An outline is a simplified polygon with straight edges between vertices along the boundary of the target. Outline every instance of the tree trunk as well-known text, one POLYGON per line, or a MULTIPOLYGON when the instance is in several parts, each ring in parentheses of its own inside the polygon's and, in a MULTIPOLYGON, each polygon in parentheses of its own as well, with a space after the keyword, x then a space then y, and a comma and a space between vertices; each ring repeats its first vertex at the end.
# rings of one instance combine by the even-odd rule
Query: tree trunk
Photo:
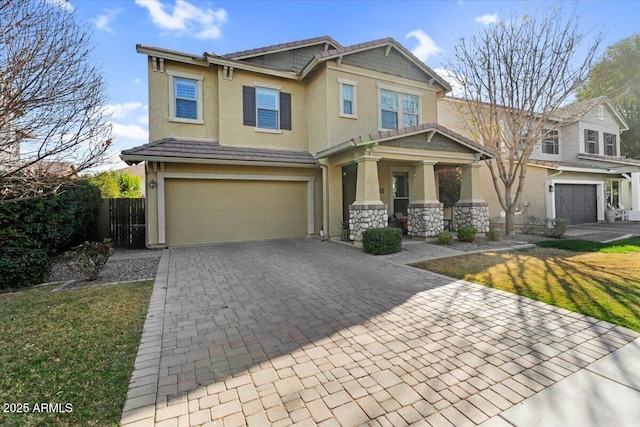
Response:
POLYGON ((512 213, 510 209, 506 211, 505 224, 505 235, 508 236, 513 236, 515 233, 515 216, 513 212, 512 213))

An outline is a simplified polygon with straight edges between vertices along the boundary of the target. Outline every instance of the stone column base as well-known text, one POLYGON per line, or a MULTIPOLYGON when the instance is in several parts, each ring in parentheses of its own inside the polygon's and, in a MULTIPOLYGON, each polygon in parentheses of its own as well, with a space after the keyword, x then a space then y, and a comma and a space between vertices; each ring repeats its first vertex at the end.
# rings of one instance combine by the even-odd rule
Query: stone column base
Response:
POLYGON ((459 227, 467 227, 471 226, 476 228, 478 232, 483 233, 489 232, 489 213, 488 204, 485 202, 459 202, 455 204, 453 229, 457 231, 459 227))
POLYGON ((408 205, 408 235, 414 237, 430 237, 437 236, 440 232, 444 230, 443 203, 412 203, 408 205))
POLYGON ((359 204, 355 203, 349 206, 349 239, 356 242, 362 242, 362 233, 369 228, 385 228, 388 224, 388 215, 387 206, 384 204, 359 204))

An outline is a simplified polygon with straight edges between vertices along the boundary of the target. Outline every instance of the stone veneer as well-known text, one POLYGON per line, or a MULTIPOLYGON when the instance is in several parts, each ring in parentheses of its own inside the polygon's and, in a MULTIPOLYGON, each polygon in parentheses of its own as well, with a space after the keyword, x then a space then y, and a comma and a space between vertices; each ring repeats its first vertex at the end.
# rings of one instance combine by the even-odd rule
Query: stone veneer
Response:
POLYGON ((353 241, 360 242, 362 241, 362 234, 366 229, 373 228, 385 228, 388 224, 388 215, 387 206, 384 204, 357 204, 355 203, 349 206, 349 239, 353 241))
POLYGON ((410 236, 421 237, 430 237, 437 236, 440 232, 444 230, 443 203, 414 203, 408 205, 408 233, 410 236))
POLYGON ((455 204, 454 225, 454 230, 456 230, 460 227, 466 227, 471 226, 476 228, 478 232, 485 233, 489 231, 489 213, 488 204, 485 202, 459 202, 455 204))

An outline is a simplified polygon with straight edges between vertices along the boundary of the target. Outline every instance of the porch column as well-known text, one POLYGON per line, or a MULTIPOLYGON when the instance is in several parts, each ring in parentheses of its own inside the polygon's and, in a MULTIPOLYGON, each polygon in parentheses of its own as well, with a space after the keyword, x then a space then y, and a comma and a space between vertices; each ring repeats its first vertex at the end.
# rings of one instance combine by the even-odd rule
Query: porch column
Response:
POLYGON ((640 221, 640 172, 632 172, 631 175, 631 210, 629 213, 629 220, 634 221, 640 221))
POLYGON ((473 163, 462 167, 460 200, 455 204, 454 217, 454 229, 456 230, 460 227, 472 226, 476 228, 478 232, 484 233, 489 231, 489 214, 488 205, 482 197, 480 186, 480 165, 477 161, 473 163))
POLYGON ((387 206, 380 199, 379 189, 378 168, 377 162, 381 159, 379 157, 368 155, 364 155, 356 160, 357 168, 356 201, 349 207, 349 218, 350 240, 353 240, 355 246, 362 246, 362 233, 369 228, 383 228, 387 226, 388 218, 387 206))
POLYGON ((443 216, 443 204, 438 201, 437 196, 437 187, 434 166, 437 162, 428 160, 421 160, 416 167, 411 200, 408 206, 408 234, 413 237, 429 237, 436 236, 444 229, 443 216))

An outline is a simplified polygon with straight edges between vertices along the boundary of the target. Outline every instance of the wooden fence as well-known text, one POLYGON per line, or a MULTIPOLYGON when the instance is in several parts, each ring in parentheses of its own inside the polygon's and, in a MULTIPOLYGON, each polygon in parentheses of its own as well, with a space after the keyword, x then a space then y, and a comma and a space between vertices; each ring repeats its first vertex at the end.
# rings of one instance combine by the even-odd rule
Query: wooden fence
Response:
POLYGON ((109 199, 109 206, 110 238, 114 246, 123 246, 133 248, 145 248, 145 198, 126 198, 124 199, 109 199))

